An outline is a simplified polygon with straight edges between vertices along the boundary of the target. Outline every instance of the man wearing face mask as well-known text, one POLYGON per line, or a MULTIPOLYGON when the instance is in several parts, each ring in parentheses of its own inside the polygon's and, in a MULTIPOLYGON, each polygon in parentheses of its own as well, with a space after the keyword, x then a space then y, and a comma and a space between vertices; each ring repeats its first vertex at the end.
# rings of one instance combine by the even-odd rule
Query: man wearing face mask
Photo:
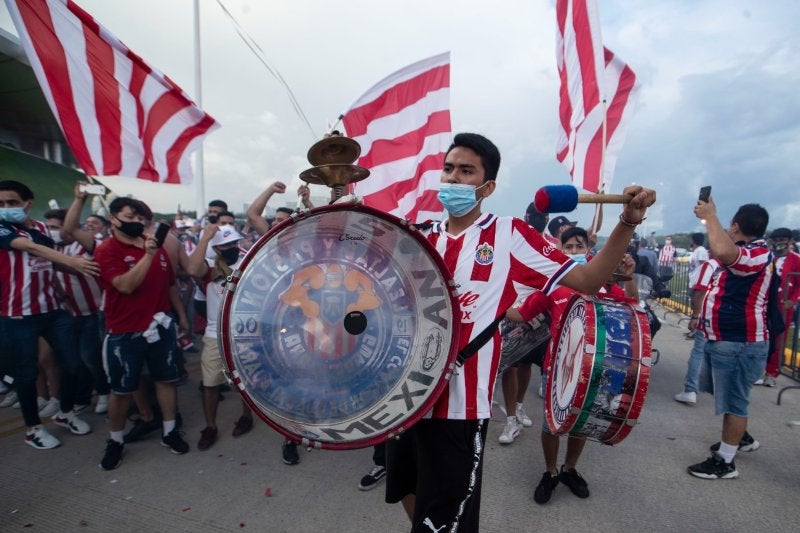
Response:
POLYGON ((479 530, 482 460, 488 420, 491 416, 492 396, 499 362, 501 341, 496 325, 505 312, 518 299, 517 286, 548 291, 557 283, 585 293, 595 294, 610 277, 624 253, 635 227, 642 221, 647 207, 655 202, 655 192, 635 185, 624 190, 634 197, 623 209, 620 219, 600 253, 588 265, 579 265, 549 244, 542 236, 521 219, 483 214, 480 203, 494 192, 501 154, 492 142, 478 134, 464 133, 456 135, 446 154, 438 197, 448 213, 448 218, 423 231, 425 236, 442 257, 457 286, 462 304, 459 349, 482 332, 494 330, 491 340, 470 356, 451 378, 426 418, 417 423, 398 441, 390 440, 387 447, 387 467, 386 502, 401 502, 412 521, 412 531, 453 530, 472 532, 479 530))
POLYGON ((147 363, 150 376, 155 383, 156 394, 163 418, 163 431, 162 444, 176 454, 186 453, 189 448, 175 426, 178 375, 175 332, 167 316, 171 308, 170 289, 174 282, 174 271, 166 251, 159 247, 153 235, 144 235, 145 221, 150 210, 142 202, 129 198, 116 198, 109 206, 113 235, 96 248, 95 258, 101 267, 101 281, 106 293, 106 315, 105 364, 111 388, 108 413, 111 432, 101 464, 102 469, 111 470, 117 467, 122 460, 125 424, 132 393, 137 390, 143 365, 147 363))
MULTIPOLYGON (((203 394, 203 407, 206 423, 197 446, 202 451, 212 446, 217 439, 218 433, 216 418, 219 399, 219 386, 226 382, 223 372, 224 369, 217 341, 217 325, 226 279, 240 264, 243 258, 238 245, 243 236, 231 225, 219 226, 215 224, 210 224, 205 227, 198 243, 196 252, 190 256, 187 270, 205 289, 207 300, 208 321, 203 340, 201 359, 203 394), (208 250, 213 251, 213 258, 208 258, 208 250)), ((250 431, 253 425, 252 413, 246 403, 242 399, 242 414, 236 422, 232 433, 233 437, 238 437, 250 431)))
POLYGON ((68 379, 73 374, 66 370, 80 365, 77 351, 72 349, 70 316, 61 309, 52 282, 54 264, 90 276, 100 273, 96 263, 81 257, 69 257, 53 249, 54 243, 45 224, 30 218, 29 213, 34 201, 34 194, 24 183, 8 180, 0 182, 0 320, 5 341, 15 355, 16 371, 15 379, 16 391, 27 430, 25 442, 38 450, 58 447, 61 443, 43 427, 39 417, 35 386, 38 373, 37 359, 38 337, 43 337, 52 347, 62 369, 60 411, 53 419, 55 424, 67 428, 74 434, 82 435, 90 432, 90 426, 74 413, 74 380, 68 379))
MULTIPOLYGON (((800 300, 800 261, 800 254, 792 250, 793 238, 792 231, 788 228, 782 227, 774 230, 769 234, 774 258, 775 272, 780 278, 778 294, 781 309, 784 315, 784 322, 787 326, 792 323, 794 308, 800 300)), ((786 330, 771 342, 771 349, 764 376, 754 383, 774 388, 777 384, 776 379, 779 375, 781 358, 786 340, 786 330)))

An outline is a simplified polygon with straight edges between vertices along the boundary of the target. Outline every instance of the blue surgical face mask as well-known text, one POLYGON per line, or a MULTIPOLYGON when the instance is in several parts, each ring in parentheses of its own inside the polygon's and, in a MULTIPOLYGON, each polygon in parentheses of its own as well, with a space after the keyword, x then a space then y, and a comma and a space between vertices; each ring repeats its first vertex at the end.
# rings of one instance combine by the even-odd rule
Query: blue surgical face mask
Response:
POLYGON ((438 198, 450 215, 457 217, 463 216, 470 212, 478 203, 475 193, 477 189, 486 185, 485 183, 479 187, 473 185, 465 184, 442 183, 438 194, 438 198))
POLYGON ((585 254, 567 254, 567 256, 573 260, 575 262, 579 264, 584 265, 588 262, 585 254))
POLYGON ((27 219, 27 214, 23 207, 11 207, 9 208, 0 208, 0 219, 4 220, 11 223, 20 223, 27 219))

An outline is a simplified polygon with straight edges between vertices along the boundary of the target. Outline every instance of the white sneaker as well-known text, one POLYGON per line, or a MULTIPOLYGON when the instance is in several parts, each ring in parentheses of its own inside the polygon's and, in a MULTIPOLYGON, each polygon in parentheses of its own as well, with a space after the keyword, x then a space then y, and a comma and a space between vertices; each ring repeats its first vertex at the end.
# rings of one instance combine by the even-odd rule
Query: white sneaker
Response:
POLYGON ((91 432, 91 428, 88 423, 79 418, 79 416, 73 412, 65 414, 63 412, 59 412, 58 414, 52 417, 52 421, 57 425, 69 429, 73 434, 80 435, 84 435, 91 432))
POLYGON ((762 385, 766 387, 776 387, 777 383, 776 378, 770 375, 765 375, 763 379, 763 381, 762 385))
POLYGON ((764 378, 763 376, 757 380, 752 384, 756 385, 763 385, 764 383, 764 378))
POLYGON ((6 394, 10 390, 6 383, 1 380, 0 381, 0 394, 6 394))
POLYGON ((38 425, 26 434, 25 442, 36 449, 51 449, 60 446, 60 441, 49 433, 47 431, 43 426, 38 425))
POLYGON ((521 429, 515 418, 507 419, 507 423, 503 431, 497 440, 502 444, 511 444, 520 433, 521 429))
POLYGON ((522 404, 517 404, 516 409, 516 415, 517 421, 525 427, 531 427, 533 424, 533 422, 529 416, 525 412, 522 404))
POLYGON ((97 414, 104 414, 108 412, 108 401, 109 395, 98 395, 96 405, 94 411, 97 414))
POLYGON ((0 407, 10 407, 18 401, 18 397, 16 391, 10 391, 0 403, 0 407))
POLYGON ((794 427, 800 427, 800 420, 794 420, 788 422, 788 425, 794 427))
POLYGON ((697 396, 696 392, 690 392, 684 391, 674 396, 674 400, 681 403, 690 404, 696 404, 697 396))
MULTIPOLYGON (((38 412, 40 418, 48 418, 53 416, 59 412, 60 408, 60 400, 54 397, 49 400, 50 401, 45 400, 43 406, 41 402, 39 404, 39 414, 38 412)), ((43 400, 43 397, 38 399, 43 400)))

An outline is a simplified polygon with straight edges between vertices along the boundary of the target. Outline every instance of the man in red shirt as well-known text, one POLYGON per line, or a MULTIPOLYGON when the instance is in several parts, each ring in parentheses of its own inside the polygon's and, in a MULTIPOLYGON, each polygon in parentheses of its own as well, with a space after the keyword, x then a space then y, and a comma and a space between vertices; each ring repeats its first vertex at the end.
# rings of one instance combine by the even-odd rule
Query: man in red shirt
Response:
POLYGON ((54 264, 93 277, 98 274, 97 264, 83 257, 69 257, 53 249, 53 241, 45 224, 29 217, 34 200, 33 192, 23 183, 9 180, 0 182, 0 331, 8 349, 15 354, 15 385, 27 431, 25 442, 37 449, 50 449, 60 445, 59 440, 48 433, 41 423, 38 413, 35 385, 38 373, 37 361, 38 339, 42 336, 53 349, 61 370, 61 383, 60 412, 53 417, 54 424, 67 428, 74 434, 82 435, 91 432, 90 426, 73 412, 76 376, 80 367, 79 355, 71 338, 71 322, 68 313, 60 308, 53 284, 54 264))
POLYGON ((109 402, 108 414, 111 432, 101 464, 102 469, 113 470, 121 462, 124 444, 124 427, 132 393, 137 390, 143 365, 147 363, 150 375, 155 383, 157 399, 163 415, 163 431, 162 444, 176 454, 186 453, 189 448, 175 426, 178 375, 175 330, 167 314, 170 309, 170 288, 174 283, 175 275, 167 253, 160 248, 153 235, 144 235, 145 221, 149 209, 142 202, 129 198, 116 198, 109 207, 113 235, 96 248, 95 258, 101 268, 101 281, 106 292, 106 332, 104 359, 112 392, 109 402))
POLYGON ((787 327, 785 331, 774 339, 771 352, 768 358, 765 375, 756 384, 772 387, 777 386, 776 379, 779 374, 781 357, 785 347, 786 335, 793 318, 794 307, 800 300, 800 254, 792 251, 793 239, 792 230, 782 227, 774 230, 769 234, 774 258, 775 272, 780 278, 780 282, 778 294, 780 303, 784 316, 784 321, 787 327))

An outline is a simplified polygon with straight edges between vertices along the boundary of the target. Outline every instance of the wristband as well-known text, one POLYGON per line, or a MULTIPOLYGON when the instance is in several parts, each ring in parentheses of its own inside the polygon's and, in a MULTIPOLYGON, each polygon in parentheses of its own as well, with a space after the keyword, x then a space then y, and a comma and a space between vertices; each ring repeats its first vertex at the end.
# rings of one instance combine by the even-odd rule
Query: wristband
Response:
POLYGON ((644 217, 640 220, 637 222, 631 222, 624 218, 623 214, 619 214, 619 220, 622 225, 629 227, 634 228, 643 222, 646 218, 647 217, 644 217))

